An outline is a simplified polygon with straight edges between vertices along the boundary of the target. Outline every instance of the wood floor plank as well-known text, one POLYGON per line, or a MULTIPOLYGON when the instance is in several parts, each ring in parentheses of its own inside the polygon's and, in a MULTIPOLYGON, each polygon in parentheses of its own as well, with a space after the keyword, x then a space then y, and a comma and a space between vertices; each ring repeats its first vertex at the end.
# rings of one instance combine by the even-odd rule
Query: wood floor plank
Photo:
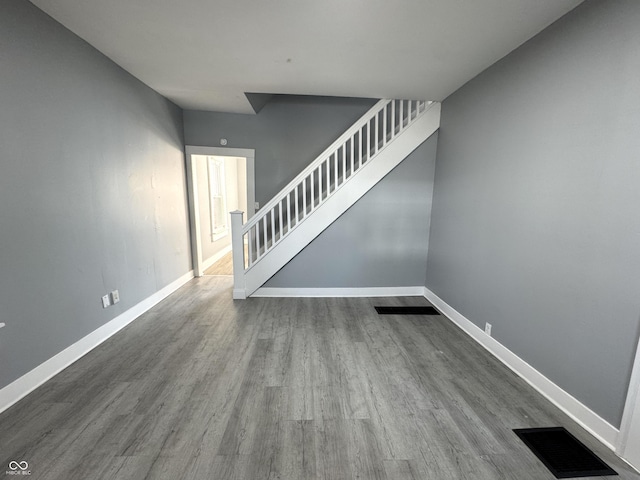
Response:
POLYGON ((350 480, 354 478, 352 474, 348 448, 349 442, 349 435, 347 422, 342 419, 330 419, 322 421, 321 426, 317 426, 315 447, 316 446, 317 471, 320 478, 328 480, 350 480))
POLYGON ((395 480, 418 480, 421 478, 413 468, 410 461, 406 460, 384 460, 383 462, 387 478, 395 480))
POLYGON ((289 391, 287 406, 287 419, 292 420, 314 420, 314 388, 312 378, 312 365, 313 343, 311 337, 312 335, 308 329, 294 327, 291 341, 290 372, 290 381, 288 385, 289 391))
POLYGON ((621 480, 640 480, 640 476, 443 316, 378 316, 373 305, 429 305, 424 298, 251 298, 244 301, 232 300, 232 278, 212 276, 197 278, 0 415, 0 462, 28 461, 34 479, 240 479, 244 480, 355 479, 403 480, 408 479, 549 480, 554 477, 513 433, 512 428, 559 425, 568 429, 620 473, 621 480))
MULTIPOLYGON (((378 440, 372 421, 368 419, 354 419, 346 421, 349 436, 348 441, 348 452, 350 459, 350 466, 354 479, 388 480, 383 460, 383 450, 378 440)), ((389 480, 396 480, 392 478, 389 480)))
POLYGON ((237 455, 250 454, 253 440, 262 404, 264 400, 264 362, 267 352, 273 340, 257 340, 255 350, 247 369, 231 414, 226 426, 219 450, 217 455, 237 455))
POLYGON ((256 430, 251 450, 254 461, 249 464, 246 472, 246 478, 280 478, 280 474, 283 468, 282 463, 284 435, 285 422, 284 415, 284 405, 286 389, 282 387, 264 387, 263 401, 260 407, 260 412, 256 424, 256 430))
POLYGON ((233 263, 232 252, 229 252, 222 257, 204 272, 204 275, 210 276, 223 275, 233 275, 233 263))
POLYGON ((310 420, 302 420, 298 421, 286 420, 283 425, 283 439, 282 443, 281 456, 279 460, 279 471, 272 472, 269 480, 282 479, 313 479, 318 478, 316 474, 316 430, 314 421, 310 420))

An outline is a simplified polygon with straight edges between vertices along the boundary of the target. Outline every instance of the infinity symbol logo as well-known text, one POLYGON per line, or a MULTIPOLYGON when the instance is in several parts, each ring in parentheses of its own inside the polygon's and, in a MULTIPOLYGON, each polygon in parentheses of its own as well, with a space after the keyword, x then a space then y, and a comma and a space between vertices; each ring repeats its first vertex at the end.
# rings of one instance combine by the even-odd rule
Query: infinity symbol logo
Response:
POLYGON ((15 470, 14 471, 19 469, 24 471, 28 469, 28 464, 25 460, 21 462, 11 461, 8 466, 11 470, 15 470))

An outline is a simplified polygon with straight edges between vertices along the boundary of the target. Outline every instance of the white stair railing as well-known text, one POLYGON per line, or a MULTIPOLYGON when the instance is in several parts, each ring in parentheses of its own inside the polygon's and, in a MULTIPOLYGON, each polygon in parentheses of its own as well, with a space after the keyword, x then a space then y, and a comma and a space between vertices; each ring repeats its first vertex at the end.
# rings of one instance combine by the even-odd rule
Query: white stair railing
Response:
POLYGON ((235 224, 234 260, 234 274, 238 282, 237 272, 247 272, 285 238, 312 213, 364 167, 404 130, 424 114, 432 102, 405 100, 391 100, 383 99, 378 102, 353 125, 312 162, 244 225, 240 236, 237 230, 242 221, 241 212, 237 212, 235 224))

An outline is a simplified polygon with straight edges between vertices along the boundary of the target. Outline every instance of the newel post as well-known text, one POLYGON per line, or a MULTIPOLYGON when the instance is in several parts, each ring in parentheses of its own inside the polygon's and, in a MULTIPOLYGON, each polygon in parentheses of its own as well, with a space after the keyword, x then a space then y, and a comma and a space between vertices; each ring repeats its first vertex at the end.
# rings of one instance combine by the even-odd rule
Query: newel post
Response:
POLYGON ((233 272, 234 278, 233 299, 246 299, 246 294, 244 268, 244 245, 242 232, 243 226, 243 216, 244 212, 237 210, 231 212, 231 230, 232 236, 231 240, 232 246, 233 272))

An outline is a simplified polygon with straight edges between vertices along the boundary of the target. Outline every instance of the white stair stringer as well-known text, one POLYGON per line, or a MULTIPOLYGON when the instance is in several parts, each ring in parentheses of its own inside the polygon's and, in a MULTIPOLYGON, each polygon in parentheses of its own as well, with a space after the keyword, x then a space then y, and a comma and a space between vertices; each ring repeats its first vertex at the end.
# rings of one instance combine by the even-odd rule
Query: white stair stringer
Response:
POLYGON ((424 114, 387 144, 373 157, 362 166, 359 172, 343 184, 329 197, 285 236, 257 262, 245 271, 244 292, 234 289, 234 298, 245 298, 253 293, 299 253, 306 246, 398 165, 440 127, 440 103, 432 102, 424 114))

